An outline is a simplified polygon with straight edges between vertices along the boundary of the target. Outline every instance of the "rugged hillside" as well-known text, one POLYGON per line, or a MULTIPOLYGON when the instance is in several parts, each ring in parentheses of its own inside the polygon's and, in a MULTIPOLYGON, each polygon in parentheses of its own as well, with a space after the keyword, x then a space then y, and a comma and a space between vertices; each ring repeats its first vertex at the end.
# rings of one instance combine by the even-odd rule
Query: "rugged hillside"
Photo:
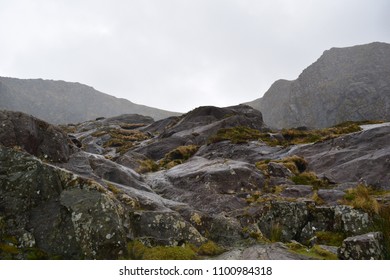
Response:
POLYGON ((390 209, 389 182, 390 136, 388 124, 370 127, 363 131, 356 123, 323 131, 290 131, 272 132, 264 125, 261 113, 248 106, 241 105, 227 108, 200 107, 184 115, 153 122, 151 118, 138 115, 125 115, 61 127, 64 131, 28 115, 0 110, 0 259, 64 258, 69 259, 202 259, 206 258, 229 259, 376 259, 390 258, 390 241, 389 226, 390 209), (322 139, 314 144, 312 139, 322 139))
POLYGON ((263 113, 265 123, 271 127, 283 128, 303 126, 312 127, 328 127, 346 121, 375 120, 390 120, 390 44, 382 43, 372 43, 370 44, 344 48, 333 48, 327 51, 314 63, 302 72, 298 79, 293 81, 280 80, 275 82, 263 97, 247 104, 259 110, 263 113))
POLYGON ((25 80, 21 79, 0 77, 0 109, 19 111, 32 115, 53 124, 77 123, 101 117, 110 117, 122 114, 140 114, 151 117, 156 120, 180 114, 135 104, 125 99, 119 99, 109 95, 100 92, 91 87, 78 83, 37 79, 31 79, 25 80))

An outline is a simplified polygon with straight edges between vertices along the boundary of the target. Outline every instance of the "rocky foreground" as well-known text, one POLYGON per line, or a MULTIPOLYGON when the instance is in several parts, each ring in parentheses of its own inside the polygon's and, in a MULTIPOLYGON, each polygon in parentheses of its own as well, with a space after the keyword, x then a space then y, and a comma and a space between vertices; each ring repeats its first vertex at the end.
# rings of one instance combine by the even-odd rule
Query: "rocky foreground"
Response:
POLYGON ((59 128, 22 113, 0 111, 0 259, 58 258, 63 259, 190 259, 205 258, 228 259, 389 259, 390 242, 390 125, 372 126, 362 130, 355 124, 315 132, 302 128, 295 130, 270 131, 263 122, 261 112, 242 105, 228 108, 200 107, 180 117, 173 117, 154 122, 151 118, 138 115, 123 115, 59 128))

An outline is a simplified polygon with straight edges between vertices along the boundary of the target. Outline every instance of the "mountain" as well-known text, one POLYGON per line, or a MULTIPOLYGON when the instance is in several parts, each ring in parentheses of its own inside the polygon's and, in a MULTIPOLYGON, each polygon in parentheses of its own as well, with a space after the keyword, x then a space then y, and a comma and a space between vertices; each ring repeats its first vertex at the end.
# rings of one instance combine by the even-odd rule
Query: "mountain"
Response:
POLYGON ((328 127, 346 121, 377 120, 390 120, 390 44, 377 42, 368 44, 344 48, 333 48, 324 52, 318 60, 303 71, 295 81, 277 80, 262 97, 247 104, 259 110, 263 113, 264 120, 267 125, 277 128, 283 128, 303 126, 310 127, 328 127))
POLYGON ((53 124, 79 123, 85 121, 95 119, 99 117, 111 117, 123 114, 137 114, 149 116, 156 120, 162 119, 171 116, 180 114, 141 105, 135 104, 127 100, 114 97, 100 92, 89 86, 78 83, 59 81, 36 79, 21 79, 0 77, 0 109, 19 111, 32 115, 53 124))
POLYGON ((155 122, 149 117, 131 114, 59 127, 20 112, 0 111, 0 259, 243 259, 390 259, 390 195, 389 191, 390 123, 365 125, 347 124, 330 129, 296 131, 290 134, 271 132, 264 124, 261 113, 249 106, 240 105, 223 108, 209 106, 197 108, 179 117, 172 117, 155 122), (323 138, 315 143, 314 133, 320 134, 323 138), (305 145, 294 144, 294 138, 305 145))

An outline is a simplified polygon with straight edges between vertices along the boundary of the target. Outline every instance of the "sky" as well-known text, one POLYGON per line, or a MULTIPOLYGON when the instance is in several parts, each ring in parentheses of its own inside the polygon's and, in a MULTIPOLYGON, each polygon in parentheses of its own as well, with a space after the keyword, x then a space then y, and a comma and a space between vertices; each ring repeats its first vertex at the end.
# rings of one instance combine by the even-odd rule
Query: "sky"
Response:
POLYGON ((135 103, 183 113, 203 105, 228 106, 250 101, 262 96, 277 79, 295 80, 303 70, 318 59, 324 51, 333 47, 345 47, 378 41, 390 43, 390 0, 194 0, 33 0, 0 0, 0 76, 20 78, 37 78, 78 82, 89 85, 102 92, 118 97, 125 98, 135 103))

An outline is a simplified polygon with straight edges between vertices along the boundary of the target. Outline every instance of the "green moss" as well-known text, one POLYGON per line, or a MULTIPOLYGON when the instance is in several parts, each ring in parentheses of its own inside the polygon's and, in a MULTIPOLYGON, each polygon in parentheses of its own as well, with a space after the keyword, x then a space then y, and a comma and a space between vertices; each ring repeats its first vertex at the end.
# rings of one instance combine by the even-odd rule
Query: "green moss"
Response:
POLYGON ((143 255, 145 251, 147 248, 142 242, 138 241, 132 241, 127 244, 127 247, 128 255, 130 259, 139 260, 143 259, 143 255))
POLYGON ((29 248, 25 249, 25 258, 29 260, 40 260, 55 259, 59 259, 58 256, 53 256, 49 258, 49 256, 43 251, 38 248, 34 248, 36 247, 32 248, 29 248))
POLYGON ((111 183, 110 183, 106 181, 105 181, 107 185, 109 191, 110 190, 114 195, 119 195, 117 194, 121 193, 121 190, 117 187, 111 183))
POLYGON ((123 154, 126 152, 139 142, 145 140, 149 138, 149 136, 142 132, 137 130, 114 129, 112 128, 105 128, 92 134, 92 136, 98 137, 107 134, 111 135, 111 139, 104 143, 103 146, 105 148, 111 147, 116 148, 118 153, 123 154))
POLYGON ((281 130, 280 133, 284 138, 277 140, 276 146, 277 145, 287 146, 297 144, 311 143, 323 141, 335 138, 349 133, 361 131, 360 125, 364 123, 360 122, 346 122, 332 127, 321 129, 301 129, 297 128, 285 129, 281 130))
POLYGON ((131 259, 144 260, 193 260, 201 258, 205 256, 215 256, 220 254, 226 251, 221 247, 212 241, 208 241, 199 247, 197 247, 191 244, 186 244, 182 246, 157 246, 151 247, 145 246, 141 241, 138 240, 128 243, 127 248, 128 257, 131 259))
POLYGON ((340 232, 324 231, 317 231, 315 234, 317 238, 318 243, 320 244, 332 246, 337 246, 337 247, 341 246, 342 242, 346 237, 346 235, 345 234, 340 232))
POLYGON ((300 185, 309 185, 313 186, 314 189, 327 188, 331 185, 329 183, 327 180, 319 179, 315 173, 313 172, 306 172, 306 171, 302 173, 294 176, 291 179, 295 184, 300 185))
POLYGON ((246 143, 251 140, 259 140, 263 134, 259 131, 248 127, 242 126, 236 126, 238 127, 228 128, 222 128, 217 131, 217 133, 209 138, 208 143, 216 143, 222 141, 228 140, 235 144, 246 143))
POLYGON ((147 260, 193 260, 197 258, 197 256, 193 249, 189 245, 181 246, 164 246, 148 247, 143 244, 139 241, 133 241, 128 244, 128 252, 130 259, 147 260))
POLYGON ((3 255, 3 253, 13 255, 19 254, 20 252, 20 251, 14 244, 8 243, 0 243, 0 251, 3 255))
POLYGON ((297 244, 295 243, 288 243, 287 246, 289 247, 290 251, 315 259, 324 260, 338 260, 337 255, 334 254, 326 250, 325 250, 318 245, 315 245, 311 248, 310 249, 302 245, 303 246, 297 246, 297 244))
POLYGON ((199 147, 200 146, 192 145, 187 145, 185 146, 180 146, 167 153, 161 161, 159 166, 169 169, 175 166, 184 162, 190 158, 198 151, 199 147))
POLYGON ((207 242, 203 244, 199 247, 198 252, 199 255, 210 256, 214 256, 222 254, 225 250, 218 245, 212 241, 207 241, 207 242))
POLYGON ((150 159, 149 159, 138 162, 140 163, 139 169, 138 167, 137 172, 140 173, 155 172, 158 171, 160 168, 160 166, 154 161, 150 159))

